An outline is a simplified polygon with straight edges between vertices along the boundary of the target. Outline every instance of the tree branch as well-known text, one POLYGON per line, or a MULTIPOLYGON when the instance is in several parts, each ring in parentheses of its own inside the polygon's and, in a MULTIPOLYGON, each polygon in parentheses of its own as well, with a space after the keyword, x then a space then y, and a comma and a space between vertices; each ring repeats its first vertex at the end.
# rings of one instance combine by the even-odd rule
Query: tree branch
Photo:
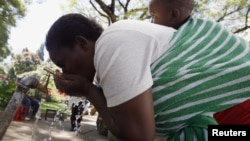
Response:
POLYGON ((112 13, 116 12, 115 11, 115 0, 112 0, 110 8, 112 13))
POLYGON ((119 0, 118 1, 118 2, 120 5, 124 10, 125 12, 125 7, 123 3, 119 0))
POLYGON ((101 0, 95 0, 99 5, 104 12, 108 15, 112 23, 116 22, 117 21, 116 16, 114 13, 112 13, 111 9, 108 7, 110 6, 108 6, 101 0))
POLYGON ((244 31, 248 29, 249 27, 250 29, 250 25, 248 25, 248 15, 250 12, 250 6, 248 6, 248 7, 245 18, 245 26, 241 28, 240 28, 233 32, 234 33, 239 33, 244 31))
POLYGON ((124 10, 124 13, 127 13, 128 11, 128 6, 130 2, 130 0, 127 0, 125 5, 119 0, 118 1, 119 3, 124 10))
POLYGON ((239 5, 238 8, 228 13, 227 14, 227 10, 226 9, 222 17, 221 17, 216 21, 219 22, 223 21, 225 17, 233 14, 236 12, 238 12, 241 8, 239 5))
POLYGON ((125 3, 125 8, 127 11, 128 7, 128 6, 130 2, 130 0, 127 0, 126 5, 125 3))
POLYGON ((246 26, 248 25, 244 26, 243 28, 240 28, 233 32, 234 33, 239 33, 244 31, 248 29, 249 27, 250 29, 250 26, 246 26))
POLYGON ((108 16, 104 14, 96 8, 97 7, 93 4, 92 0, 89 1, 93 8, 102 16, 108 18, 108 16))
POLYGON ((250 6, 248 6, 248 7, 245 18, 245 25, 248 25, 248 15, 250 12, 250 6))

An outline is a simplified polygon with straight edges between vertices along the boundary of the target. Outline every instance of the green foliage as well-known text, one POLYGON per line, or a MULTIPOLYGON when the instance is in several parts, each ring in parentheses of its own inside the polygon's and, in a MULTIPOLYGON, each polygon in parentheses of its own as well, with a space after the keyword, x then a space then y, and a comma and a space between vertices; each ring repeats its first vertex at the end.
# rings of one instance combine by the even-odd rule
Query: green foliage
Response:
POLYGON ((49 102, 57 102, 58 103, 63 101, 64 99, 65 98, 61 98, 58 94, 53 94, 55 93, 48 95, 47 100, 49 102))
POLYGON ((40 102, 42 98, 42 92, 41 92, 37 90, 35 90, 34 94, 34 98, 39 100, 40 102))
POLYGON ((45 102, 43 103, 42 103, 41 107, 41 111, 42 113, 46 112, 46 109, 54 109, 58 111, 59 113, 59 119, 60 121, 64 121, 67 117, 69 112, 67 109, 67 105, 63 103, 51 102, 45 102))
POLYGON ((66 109, 67 109, 67 105, 63 103, 51 102, 45 102, 41 104, 41 112, 45 112, 47 108, 48 109, 54 109, 58 110, 63 111, 66 109))
POLYGON ((15 26, 16 26, 16 21, 19 19, 24 17, 26 12, 26 8, 25 3, 29 2, 28 1, 20 0, 1 0, 0 3, 0 61, 1 61, 5 58, 11 53, 9 48, 7 42, 9 38, 9 31, 10 27, 15 26))
POLYGON ((16 82, 12 80, 8 81, 0 80, 0 107, 5 108, 7 105, 13 94, 16 89, 16 82))
POLYGON ((24 49, 22 53, 20 54, 15 55, 14 58, 14 67, 17 75, 21 74, 25 72, 35 71, 36 70, 38 65, 42 63, 42 62, 38 55, 34 53, 28 51, 28 49, 24 49))
POLYGON ((63 110, 59 110, 59 119, 60 121, 64 121, 67 117, 68 116, 68 112, 66 108, 63 110))
POLYGON ((126 19, 133 19, 142 20, 148 18, 149 18, 148 9, 148 1, 144 0, 132 0, 134 1, 127 0, 123 0, 117 1, 115 0, 111 2, 104 0, 97 0, 99 1, 93 0, 86 1, 82 0, 69 0, 68 3, 62 6, 64 10, 66 13, 71 12, 78 12, 90 17, 94 17, 96 20, 106 24, 109 25, 114 22, 119 20, 126 19))
POLYGON ((0 74, 5 75, 6 73, 6 68, 4 63, 2 62, 0 62, 0 74))
MULTIPOLYGON (((118 1, 114 0, 110 1, 104 0, 91 0, 87 1, 81 0, 70 0, 67 8, 67 13, 72 12, 76 12, 81 13, 88 16, 93 17, 99 22, 110 25, 112 23, 118 20, 127 19, 147 20, 150 18, 148 12, 148 6, 150 1, 146 0, 120 0, 118 1)), ((192 14, 197 17, 208 18, 215 20, 219 22, 225 26, 230 30, 235 33, 241 33, 245 31, 250 28, 249 18, 250 9, 250 5, 249 0, 195 0, 196 6, 192 14)))
POLYGON ((147 7, 144 7, 140 8, 135 8, 130 10, 124 14, 123 18, 120 19, 131 19, 144 20, 145 18, 149 18, 148 12, 148 8, 147 7))
POLYGON ((249 20, 249 16, 250 4, 247 0, 225 0, 221 1, 215 0, 195 0, 196 4, 196 6, 193 12, 194 15, 198 17, 209 18, 219 22, 225 26, 233 32, 236 33, 242 32, 250 28, 249 20))
POLYGON ((14 68, 13 67, 9 69, 7 75, 7 77, 11 80, 16 80, 16 76, 14 68))

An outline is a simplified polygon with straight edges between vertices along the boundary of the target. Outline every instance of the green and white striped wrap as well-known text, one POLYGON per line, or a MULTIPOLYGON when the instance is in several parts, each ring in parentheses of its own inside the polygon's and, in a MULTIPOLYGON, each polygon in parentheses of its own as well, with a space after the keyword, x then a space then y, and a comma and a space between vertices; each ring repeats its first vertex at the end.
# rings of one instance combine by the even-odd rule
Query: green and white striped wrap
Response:
POLYGON ((217 124, 211 117, 212 113, 220 111, 242 102, 250 97, 250 61, 249 46, 247 42, 241 38, 233 34, 216 22, 202 19, 196 19, 191 17, 180 29, 175 32, 173 37, 170 42, 170 48, 157 60, 151 65, 152 76, 154 81, 153 88, 153 94, 155 110, 156 133, 160 136, 166 136, 172 140, 181 140, 192 141, 198 138, 198 141, 202 141, 208 124, 217 124))

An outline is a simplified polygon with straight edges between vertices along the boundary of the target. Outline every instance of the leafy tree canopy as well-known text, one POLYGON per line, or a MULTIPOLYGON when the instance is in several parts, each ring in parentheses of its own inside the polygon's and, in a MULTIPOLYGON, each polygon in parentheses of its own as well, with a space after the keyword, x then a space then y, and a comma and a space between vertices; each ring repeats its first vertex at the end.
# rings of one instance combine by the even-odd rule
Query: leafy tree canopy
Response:
POLYGON ((196 0, 196 7, 193 12, 194 15, 200 17, 204 17, 211 18, 221 23, 230 29, 231 29, 231 31, 235 33, 239 33, 244 31, 250 28, 250 2, 246 0, 224 0, 220 1, 216 0, 196 0))
POLYGON ((37 66, 41 64, 42 62, 38 55, 36 53, 28 52, 30 51, 26 48, 24 49, 23 50, 21 54, 19 54, 15 55, 14 58, 14 65, 15 71, 17 75, 27 72, 33 71, 37 69, 37 66))
MULTIPOLYGON (((90 1, 82 0, 69 0, 67 6, 63 6, 65 10, 66 8, 66 12, 77 12, 94 17, 103 17, 102 19, 98 18, 96 19, 103 23, 108 23, 108 25, 118 20, 125 19, 135 19, 144 20, 150 18, 148 11, 149 0, 88 0, 90 1), (106 22, 102 21, 106 20, 106 22)), ((250 29, 250 19, 249 15, 250 9, 250 4, 249 0, 195 0, 196 6, 193 12, 194 16, 213 19, 221 23, 231 30, 232 32, 236 33, 240 33, 244 32, 248 29, 250 29)))
POLYGON ((0 0, 0 61, 1 61, 8 56, 11 52, 7 42, 8 41, 10 32, 10 28, 16 26, 16 24, 17 20, 24 17, 26 13, 26 8, 25 4, 29 3, 31 1, 29 0, 0 0))

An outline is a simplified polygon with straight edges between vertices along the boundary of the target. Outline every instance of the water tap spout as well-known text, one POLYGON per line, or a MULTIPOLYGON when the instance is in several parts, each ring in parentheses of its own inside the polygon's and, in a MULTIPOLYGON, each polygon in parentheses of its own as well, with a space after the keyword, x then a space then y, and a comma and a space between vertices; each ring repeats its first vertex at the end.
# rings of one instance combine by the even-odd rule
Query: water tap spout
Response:
POLYGON ((22 91, 26 93, 30 88, 32 89, 36 89, 45 93, 46 94, 48 93, 47 84, 44 85, 40 83, 38 79, 32 76, 28 76, 23 78, 18 82, 17 89, 17 90, 22 91))
POLYGON ((9 102, 6 108, 5 109, 4 113, 1 115, 0 119, 0 139, 1 141, 8 128, 18 108, 21 103, 23 98, 27 91, 31 88, 37 88, 39 85, 39 80, 34 77, 30 77, 32 76, 28 77, 25 77, 18 81, 17 84, 17 88, 9 102))
POLYGON ((16 112, 18 108, 18 107, 21 103, 24 96, 28 91, 30 89, 36 89, 47 94, 48 94, 48 88, 47 88, 49 81, 50 75, 48 74, 46 78, 45 84, 41 83, 37 78, 30 76, 25 77, 17 81, 17 86, 16 90, 13 94, 13 95, 8 104, 3 114, 1 115, 0 116, 0 141, 1 141, 7 130, 10 124, 13 119, 14 115, 16 112))

